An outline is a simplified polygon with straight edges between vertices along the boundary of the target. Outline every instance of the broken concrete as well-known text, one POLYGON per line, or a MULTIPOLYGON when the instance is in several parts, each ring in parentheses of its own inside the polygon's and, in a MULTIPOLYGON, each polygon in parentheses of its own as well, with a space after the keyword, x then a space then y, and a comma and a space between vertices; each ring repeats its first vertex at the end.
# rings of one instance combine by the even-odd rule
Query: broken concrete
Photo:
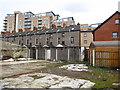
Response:
POLYGON ((33 74, 28 74, 22 75, 16 78, 6 78, 0 81, 0 86, 1 84, 3 88, 22 88, 20 87, 25 88, 67 88, 65 87, 70 88, 89 88, 93 87, 95 83, 91 82, 90 81, 81 79, 69 78, 66 76, 60 76, 52 74, 44 73, 37 73, 33 74))

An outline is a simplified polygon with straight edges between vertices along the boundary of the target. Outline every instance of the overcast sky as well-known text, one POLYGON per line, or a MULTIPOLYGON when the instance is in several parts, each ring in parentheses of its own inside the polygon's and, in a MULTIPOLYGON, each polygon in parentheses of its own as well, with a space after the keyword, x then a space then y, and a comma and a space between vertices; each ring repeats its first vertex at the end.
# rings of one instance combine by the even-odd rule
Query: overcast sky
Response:
POLYGON ((75 22, 77 23, 79 22, 81 24, 86 24, 101 23, 114 13, 114 12, 118 11, 118 3, 120 0, 0 0, 0 30, 4 29, 3 28, 3 19, 5 18, 6 14, 12 14, 15 12, 13 11, 18 11, 25 12, 30 11, 36 14, 39 13, 45 12, 52 11, 56 14, 59 14, 61 18, 68 17, 74 17, 75 22))

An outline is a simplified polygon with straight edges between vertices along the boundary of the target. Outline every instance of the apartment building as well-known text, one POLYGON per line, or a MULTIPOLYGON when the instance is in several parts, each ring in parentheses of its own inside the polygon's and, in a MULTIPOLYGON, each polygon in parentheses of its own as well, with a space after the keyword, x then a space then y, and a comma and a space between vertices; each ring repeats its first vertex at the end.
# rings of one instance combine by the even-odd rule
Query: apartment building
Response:
POLYGON ((63 18, 56 20, 53 21, 53 25, 54 24, 58 27, 60 27, 63 26, 61 27, 73 25, 75 24, 74 18, 72 17, 66 17, 68 18, 63 18))
POLYGON ((80 24, 81 31, 88 31, 96 29, 101 23, 96 23, 94 24, 89 24, 91 25, 87 24, 80 24))
POLYGON ((74 17, 70 17, 64 18, 59 19, 60 16, 58 14, 54 14, 52 11, 43 13, 35 14, 30 11, 31 12, 27 12, 23 13, 19 11, 15 11, 14 14, 7 14, 7 15, 4 20, 4 21, 3 25, 4 24, 3 28, 4 26, 4 31, 11 32, 9 33, 13 32, 24 31, 41 30, 44 29, 48 29, 52 27, 52 24, 54 24, 59 27, 65 25, 69 26, 70 25, 75 25, 75 22, 73 18, 74 17))

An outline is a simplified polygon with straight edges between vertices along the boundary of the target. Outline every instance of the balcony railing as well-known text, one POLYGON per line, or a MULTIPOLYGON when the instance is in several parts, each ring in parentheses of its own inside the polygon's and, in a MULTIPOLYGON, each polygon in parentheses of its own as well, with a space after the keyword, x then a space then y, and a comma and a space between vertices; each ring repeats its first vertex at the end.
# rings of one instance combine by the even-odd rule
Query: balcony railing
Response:
POLYGON ((42 24, 42 22, 38 22, 38 24, 42 24))
POLYGON ((24 18, 29 18, 29 16, 25 16, 24 18))
POLYGON ((42 20, 42 18, 38 18, 38 20, 42 20))
POLYGON ((23 21, 27 22, 30 22, 32 20, 30 19, 27 19, 23 21))
POLYGON ((3 27, 7 27, 7 25, 3 25, 3 27))
POLYGON ((24 23, 24 25, 31 25, 31 23, 24 23))
POLYGON ((38 25, 38 27, 42 27, 42 25, 38 25))
POLYGON ((7 19, 7 18, 3 20, 5 21, 9 20, 7 19))
POLYGON ((31 28, 31 26, 24 26, 24 28, 31 28))

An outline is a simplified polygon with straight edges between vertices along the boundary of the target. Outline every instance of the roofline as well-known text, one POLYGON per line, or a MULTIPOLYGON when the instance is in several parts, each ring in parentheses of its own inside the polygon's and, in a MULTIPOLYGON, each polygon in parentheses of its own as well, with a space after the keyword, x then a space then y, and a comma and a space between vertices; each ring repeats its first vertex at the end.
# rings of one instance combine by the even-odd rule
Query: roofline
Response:
POLYGON ((80 31, 83 32, 93 32, 95 30, 91 30, 89 31, 80 31))
POLYGON ((116 14, 118 14, 116 13, 120 14, 120 12, 117 11, 107 19, 102 23, 95 29, 94 29, 93 33, 95 31, 103 25, 116 14))

